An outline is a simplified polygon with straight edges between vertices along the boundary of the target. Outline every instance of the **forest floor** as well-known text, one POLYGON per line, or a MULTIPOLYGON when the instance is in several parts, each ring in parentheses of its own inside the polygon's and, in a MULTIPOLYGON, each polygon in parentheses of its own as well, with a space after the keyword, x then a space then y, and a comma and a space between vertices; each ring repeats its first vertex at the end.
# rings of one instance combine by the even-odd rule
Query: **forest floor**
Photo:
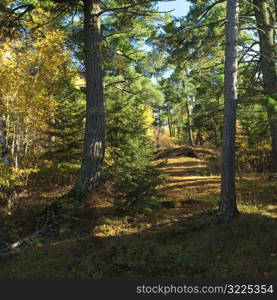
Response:
POLYGON ((216 216, 220 193, 219 154, 212 150, 178 146, 163 150, 159 153, 157 162, 165 162, 160 169, 165 181, 159 188, 163 195, 158 209, 142 213, 119 213, 114 209, 111 198, 105 188, 99 189, 97 197, 92 199, 87 207, 77 209, 80 213, 66 215, 55 234, 34 237, 20 254, 15 256, 0 258, 0 278, 86 278, 119 277, 123 278, 138 277, 180 277, 203 278, 222 278, 226 277, 241 278, 277 277, 277 204, 276 193, 277 181, 271 179, 265 174, 244 174, 237 178, 237 192, 239 215, 229 223, 220 222, 216 216))

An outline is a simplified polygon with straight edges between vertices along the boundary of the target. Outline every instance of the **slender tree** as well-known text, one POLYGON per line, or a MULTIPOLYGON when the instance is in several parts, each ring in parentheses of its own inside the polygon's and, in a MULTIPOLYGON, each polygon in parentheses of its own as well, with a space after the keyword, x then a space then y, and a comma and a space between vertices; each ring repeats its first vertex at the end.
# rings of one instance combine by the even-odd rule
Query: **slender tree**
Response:
POLYGON ((226 32, 225 59, 224 95, 224 113, 223 136, 222 156, 221 165, 221 200, 219 210, 219 214, 227 220, 234 216, 238 211, 236 201, 235 178, 235 148, 236 126, 236 112, 237 90, 237 72, 238 74, 237 65, 238 67, 237 53, 239 17, 239 0, 228 0, 227 3, 226 32))
POLYGON ((3 114, 0 118, 0 145, 2 149, 2 162, 5 167, 9 166, 10 162, 9 163, 8 148, 7 131, 7 127, 6 120, 4 115, 3 114))

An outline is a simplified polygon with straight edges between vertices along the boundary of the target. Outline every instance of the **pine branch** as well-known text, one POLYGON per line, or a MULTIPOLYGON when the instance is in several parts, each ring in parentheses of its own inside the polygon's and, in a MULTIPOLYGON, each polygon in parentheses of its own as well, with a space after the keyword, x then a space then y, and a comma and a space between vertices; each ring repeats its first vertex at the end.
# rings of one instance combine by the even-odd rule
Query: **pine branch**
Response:
POLYGON ((221 3, 225 2, 225 0, 219 0, 210 5, 201 12, 200 15, 203 15, 195 22, 197 23, 201 22, 210 11, 213 7, 221 3))

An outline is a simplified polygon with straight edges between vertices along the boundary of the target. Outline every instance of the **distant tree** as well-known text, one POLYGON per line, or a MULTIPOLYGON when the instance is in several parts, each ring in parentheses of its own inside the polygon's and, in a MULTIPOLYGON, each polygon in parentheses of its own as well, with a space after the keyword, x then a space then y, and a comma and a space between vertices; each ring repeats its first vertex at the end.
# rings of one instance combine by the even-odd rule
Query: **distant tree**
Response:
MULTIPOLYGON (((266 106, 269 123, 271 137, 272 151, 272 170, 277 173, 277 76, 275 63, 276 57, 276 53, 275 46, 276 48, 275 38, 276 38, 275 34, 274 25, 277 21, 277 16, 274 12, 274 9, 264 0, 254 0, 253 3, 256 7, 254 8, 258 34, 259 38, 260 56, 259 63, 263 77, 263 84, 264 94, 266 97, 266 106)), ((277 8, 277 5, 275 0, 275 4, 277 8)))

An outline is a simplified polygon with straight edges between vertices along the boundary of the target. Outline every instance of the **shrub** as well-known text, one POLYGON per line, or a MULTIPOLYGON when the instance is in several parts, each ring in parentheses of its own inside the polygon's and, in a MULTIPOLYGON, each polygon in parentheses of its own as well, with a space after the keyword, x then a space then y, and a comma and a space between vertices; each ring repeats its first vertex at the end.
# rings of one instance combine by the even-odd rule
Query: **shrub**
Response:
POLYGON ((0 199, 2 203, 2 205, 1 205, 8 214, 10 214, 17 196, 18 191, 24 186, 26 186, 28 181, 29 175, 37 172, 37 169, 24 169, 8 168, 0 164, 0 199))
POLYGON ((126 145, 113 157, 113 165, 105 169, 105 173, 111 183, 111 185, 114 195, 114 205, 120 210, 134 210, 140 212, 150 210, 158 205, 157 199, 159 198, 160 194, 157 188, 162 182, 159 172, 153 162, 154 150, 151 143, 142 143, 142 141, 133 141, 133 143, 126 145))

